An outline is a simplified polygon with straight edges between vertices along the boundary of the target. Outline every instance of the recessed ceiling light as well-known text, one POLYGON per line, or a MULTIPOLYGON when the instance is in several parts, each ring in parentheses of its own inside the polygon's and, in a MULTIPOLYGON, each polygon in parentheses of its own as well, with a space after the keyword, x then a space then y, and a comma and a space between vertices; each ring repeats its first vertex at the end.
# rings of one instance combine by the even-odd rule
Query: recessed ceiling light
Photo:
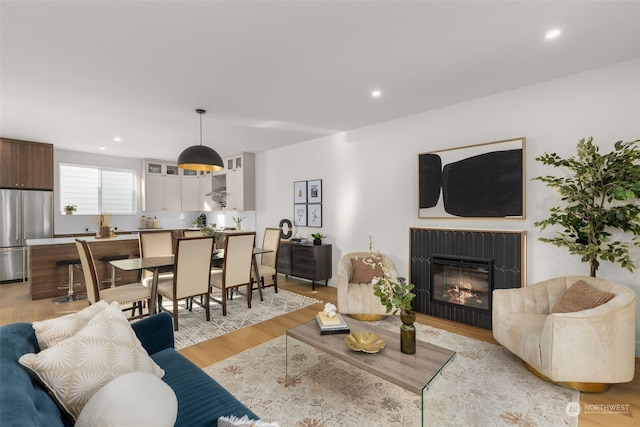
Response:
POLYGON ((98 148, 100 149, 98 150, 105 151, 106 149, 106 147, 102 146, 98 148))
POLYGON ((375 98, 380 97, 381 95, 381 91, 379 90, 374 90, 371 92, 371 96, 375 98))
POLYGON ((112 139, 116 142, 120 142, 123 140, 119 137, 115 137, 112 139))
POLYGON ((558 29, 552 29, 545 34, 545 38, 548 39, 553 39, 558 37, 561 33, 562 32, 558 29))

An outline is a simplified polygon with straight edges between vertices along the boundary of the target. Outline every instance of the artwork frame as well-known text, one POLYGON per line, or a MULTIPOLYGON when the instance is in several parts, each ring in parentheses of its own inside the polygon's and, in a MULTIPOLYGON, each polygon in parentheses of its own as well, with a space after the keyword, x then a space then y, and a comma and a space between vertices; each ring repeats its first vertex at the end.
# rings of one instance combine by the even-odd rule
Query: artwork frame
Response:
POLYGON ((294 204, 307 203, 307 181, 295 181, 294 184, 294 204))
POLYGON ((481 219, 522 220, 526 218, 525 187, 526 137, 509 139, 428 152, 418 154, 419 205, 418 210, 418 218, 445 219, 481 219))
POLYGON ((307 203, 312 204, 322 203, 322 179, 317 179, 315 180, 311 180, 307 181, 307 203))
POLYGON ((307 226, 307 204, 294 204, 294 225, 297 226, 307 226))
POLYGON ((309 227, 322 227, 322 204, 307 204, 307 216, 308 214, 307 225, 309 227))

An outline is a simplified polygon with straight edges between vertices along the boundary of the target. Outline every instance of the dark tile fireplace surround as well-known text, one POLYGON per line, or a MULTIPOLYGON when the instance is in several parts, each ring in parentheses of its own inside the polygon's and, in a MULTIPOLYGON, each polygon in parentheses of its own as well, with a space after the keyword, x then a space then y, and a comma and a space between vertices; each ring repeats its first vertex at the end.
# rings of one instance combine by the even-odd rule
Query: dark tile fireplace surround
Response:
POLYGON ((522 231, 502 231, 447 229, 410 228, 410 282, 416 286, 415 309, 419 312, 491 330, 491 293, 493 289, 516 288, 523 286, 525 276, 525 253, 526 233, 522 231))

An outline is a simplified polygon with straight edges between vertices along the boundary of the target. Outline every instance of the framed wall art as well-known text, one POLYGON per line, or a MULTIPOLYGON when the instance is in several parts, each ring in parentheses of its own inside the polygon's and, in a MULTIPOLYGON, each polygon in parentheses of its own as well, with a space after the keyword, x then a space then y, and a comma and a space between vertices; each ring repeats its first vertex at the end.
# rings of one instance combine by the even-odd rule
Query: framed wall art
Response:
POLYGON ((322 180, 311 180, 307 182, 307 203, 322 203, 322 180))
POLYGON ((307 210, 308 218, 307 225, 310 227, 322 227, 322 204, 307 204, 307 210))
POLYGON ((298 182, 294 182, 294 204, 305 203, 307 203, 307 181, 296 181, 298 182))
POLYGON ((307 226, 307 205, 305 204, 294 204, 294 225, 297 226, 307 226))
POLYGON ((294 182, 294 226, 322 227, 322 179, 315 179, 317 180, 297 181, 294 182))
POLYGON ((525 219, 525 137, 511 139, 418 154, 419 187, 419 218, 462 218, 525 219))

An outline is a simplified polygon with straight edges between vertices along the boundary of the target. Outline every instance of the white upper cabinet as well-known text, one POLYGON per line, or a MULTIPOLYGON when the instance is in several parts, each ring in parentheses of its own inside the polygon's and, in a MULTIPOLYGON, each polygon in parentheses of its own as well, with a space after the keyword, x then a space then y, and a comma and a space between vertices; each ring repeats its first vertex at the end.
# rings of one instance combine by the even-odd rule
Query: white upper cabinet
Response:
POLYGON ((180 171, 177 165, 163 162, 148 160, 144 160, 145 169, 143 190, 144 188, 144 210, 150 211, 169 210, 181 211, 181 180, 180 171))
POLYGON ((169 210, 180 211, 255 210, 255 157, 253 153, 242 153, 242 154, 224 159, 225 169, 219 172, 205 172, 180 169, 174 164, 161 161, 144 160, 143 209, 149 211, 169 210))
POLYGON ((211 200, 212 182, 212 173, 207 171, 202 171, 182 170, 182 211, 207 211, 216 210, 211 200))
POLYGON ((231 157, 225 159, 226 173, 226 210, 231 210, 244 211, 255 210, 255 155, 252 153, 242 153, 242 154, 231 157))
POLYGON ((228 210, 232 211, 255 210, 255 155, 252 153, 244 153, 223 159, 225 167, 224 171, 213 173, 212 196, 210 198, 213 204, 213 210, 228 210))

